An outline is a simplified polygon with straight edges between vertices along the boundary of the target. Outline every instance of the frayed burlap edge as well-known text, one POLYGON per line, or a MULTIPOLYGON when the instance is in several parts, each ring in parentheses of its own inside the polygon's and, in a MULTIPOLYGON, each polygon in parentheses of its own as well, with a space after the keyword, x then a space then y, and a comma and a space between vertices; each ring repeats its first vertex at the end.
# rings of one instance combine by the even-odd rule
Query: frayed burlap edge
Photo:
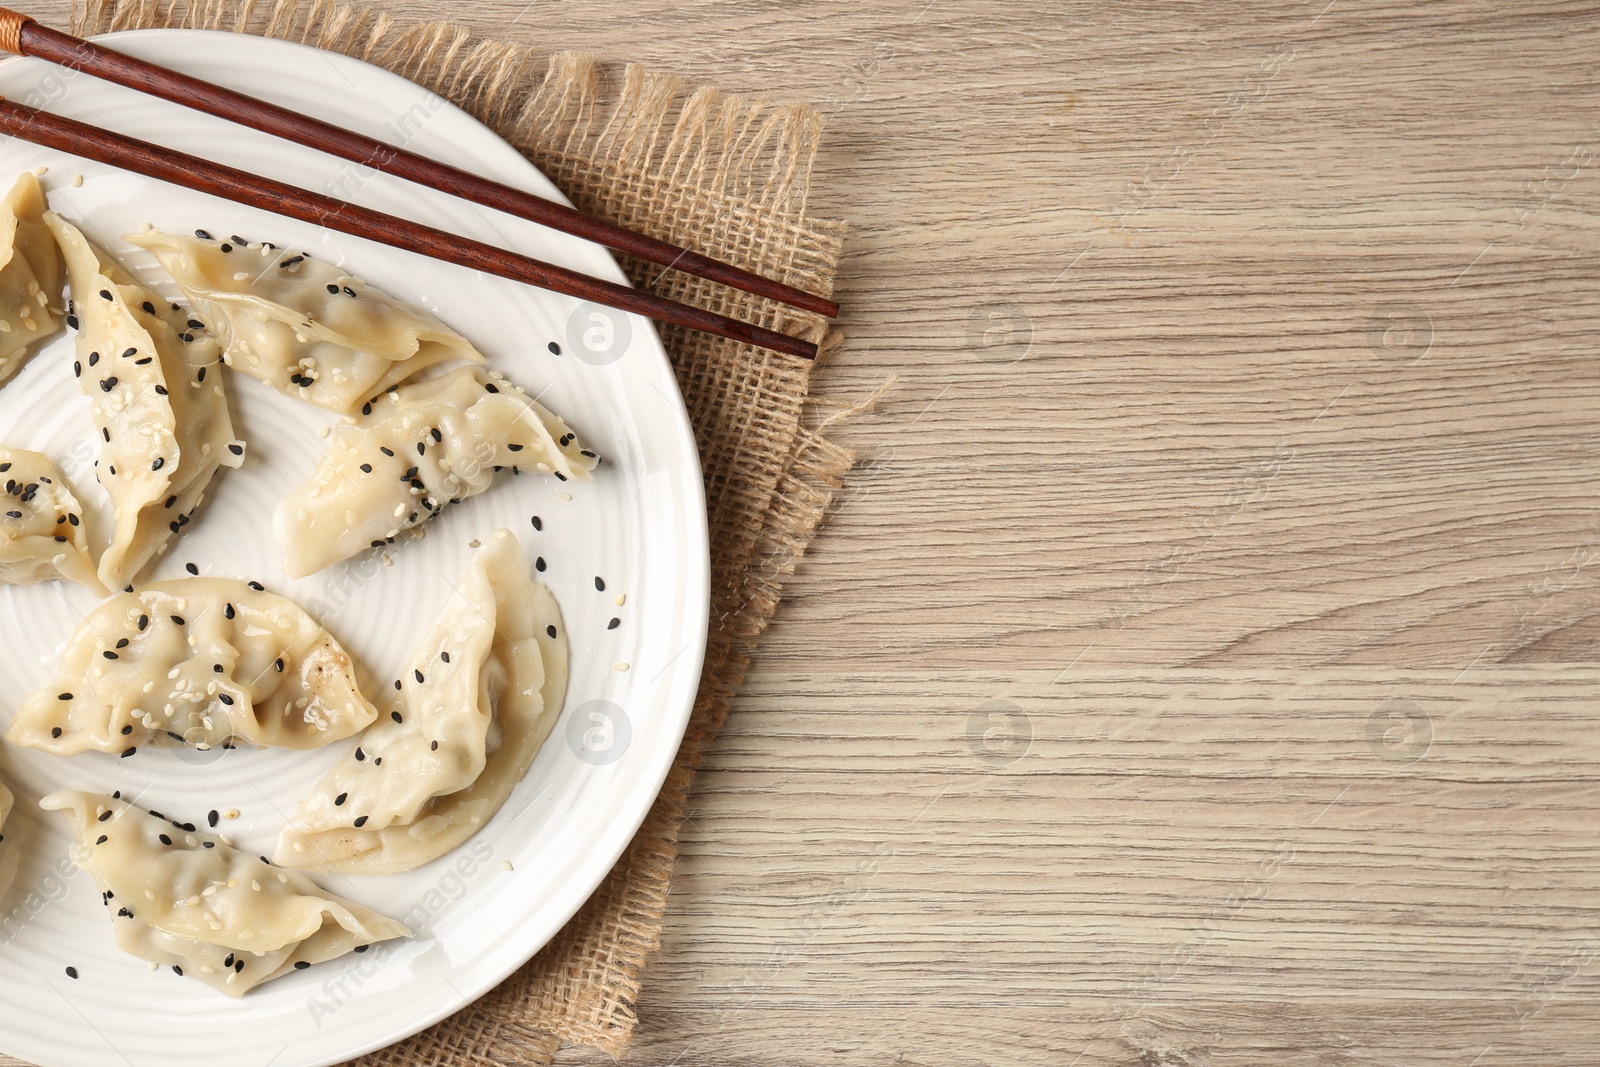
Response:
MULTIPOLYGON (((407 24, 371 7, 320 0, 75 0, 74 31, 83 34, 163 26, 230 30, 299 41, 367 60, 425 85, 490 125, 544 170, 581 209, 820 293, 832 292, 843 228, 807 216, 807 195, 822 122, 811 108, 757 103, 631 66, 618 70, 576 53, 540 54, 530 47, 478 38, 445 23, 407 24)), ((855 457, 826 437, 809 400, 810 364, 669 326, 661 331, 690 412, 705 469, 713 563, 712 624, 702 685, 688 733, 658 801, 620 862, 578 916, 524 970, 457 1016, 399 1046, 361 1059, 361 1067, 548 1064, 561 1042, 584 1044, 617 1054, 634 1030, 641 975, 660 937, 688 794, 707 747, 723 723, 760 635, 776 610, 784 584, 817 529, 855 457)), ((624 262, 636 286, 821 341, 825 353, 839 342, 822 319, 649 265, 624 262)))

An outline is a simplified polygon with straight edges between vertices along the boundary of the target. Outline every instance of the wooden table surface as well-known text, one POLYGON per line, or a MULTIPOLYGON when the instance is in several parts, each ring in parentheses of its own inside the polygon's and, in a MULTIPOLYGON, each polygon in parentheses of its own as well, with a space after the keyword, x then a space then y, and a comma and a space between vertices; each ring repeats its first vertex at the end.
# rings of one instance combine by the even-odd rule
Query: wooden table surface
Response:
MULTIPOLYGON (((482 32, 642 61, 730 89, 822 104, 832 123, 817 173, 816 209, 854 225, 840 287, 851 344, 820 376, 828 397, 857 401, 897 374, 879 410, 842 431, 865 461, 797 578, 695 798, 663 953, 650 973, 630 1065, 1271 1065, 1594 1064, 1600 1054, 1600 462, 1592 438, 1599 415, 1600 8, 1572 3, 1255 2, 1204 4, 651 0, 572 2, 392 3, 400 15, 449 15, 482 32)), ((563 1063, 601 1065, 608 1057, 569 1049, 563 1063)))

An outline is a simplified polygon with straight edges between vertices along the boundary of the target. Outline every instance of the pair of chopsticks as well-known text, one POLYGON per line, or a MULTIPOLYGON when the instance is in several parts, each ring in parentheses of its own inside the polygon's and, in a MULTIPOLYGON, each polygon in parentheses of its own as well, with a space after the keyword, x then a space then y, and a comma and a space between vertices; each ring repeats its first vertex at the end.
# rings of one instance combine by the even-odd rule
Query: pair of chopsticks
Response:
MULTIPOLYGON (((0 132, 136 173, 469 268, 670 323, 808 359, 818 355, 815 343, 577 272, 487 244, 0 98, 0 132)), ((366 166, 569 233, 630 255, 831 318, 838 314, 837 303, 689 250, 586 216, 577 210, 258 99, 135 58, 42 25, 19 13, 0 7, 0 49, 40 59, 299 143, 366 166)))

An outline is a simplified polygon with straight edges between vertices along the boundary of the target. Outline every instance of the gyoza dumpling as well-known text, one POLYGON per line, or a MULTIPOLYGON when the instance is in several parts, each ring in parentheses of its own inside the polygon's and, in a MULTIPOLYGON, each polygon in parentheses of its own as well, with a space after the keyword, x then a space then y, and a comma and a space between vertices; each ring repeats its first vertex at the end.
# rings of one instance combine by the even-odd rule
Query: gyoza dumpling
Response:
POLYGON ((359 746, 335 765, 302 804, 277 845, 273 861, 285 866, 330 868, 347 873, 393 873, 409 870, 438 858, 473 836, 500 808, 527 771, 561 711, 567 683, 567 641, 559 609, 546 587, 534 581, 517 540, 502 529, 478 552, 467 575, 407 668, 389 711, 362 736, 359 746))
POLYGON ((60 296, 65 274, 61 253, 42 220, 46 202, 36 177, 30 173, 22 173, 0 205, 0 383, 9 379, 21 366, 39 342, 55 334, 61 325, 60 296))
POLYGON ((0 496, 0 584, 29 584, 60 578, 76 582, 101 597, 108 593, 98 578, 88 552, 81 507, 50 460, 37 452, 0 447, 0 477, 4 477, 4 496, 0 496))
POLYGON ((230 579, 186 578, 157 584, 107 600, 87 616, 67 644, 54 681, 25 699, 6 735, 10 741, 63 756, 92 750, 130 755, 141 743, 170 740, 201 748, 242 741, 258 746, 308 749, 353 736, 373 721, 377 712, 358 690, 350 657, 328 633, 295 604, 254 584, 230 579))
POLYGON ((500 468, 553 473, 559 479, 587 480, 597 460, 563 421, 502 377, 478 367, 463 367, 440 377, 399 387, 367 403, 359 420, 334 427, 332 443, 310 480, 287 495, 274 514, 274 531, 285 550, 287 571, 293 578, 308 575, 370 547, 380 547, 405 530, 426 522, 446 506, 485 491, 500 468))
POLYGON ((239 467, 244 448, 234 437, 220 373, 206 374, 218 357, 215 339, 187 323, 187 316, 136 281, 64 219, 47 212, 45 220, 65 254, 78 331, 76 372, 81 390, 93 400, 93 416, 103 442, 96 474, 112 500, 115 518, 114 537, 99 561, 99 578, 110 589, 129 584, 191 516, 219 466, 239 467))
POLYGON ((291 395, 334 411, 348 412, 378 393, 437 363, 454 360, 485 361, 471 344, 428 313, 406 305, 335 266, 305 254, 279 249, 270 244, 174 235, 157 231, 127 236, 127 240, 152 252, 208 323, 225 339, 228 365, 291 395))
POLYGON ((230 847, 222 838, 141 810, 114 796, 62 790, 42 799, 41 808, 63 812, 76 838, 72 854, 79 867, 92 875, 112 916, 116 943, 124 951, 201 981, 235 998, 292 970, 335 959, 364 946, 411 935, 405 925, 326 892, 301 873, 274 868, 261 859, 230 847))

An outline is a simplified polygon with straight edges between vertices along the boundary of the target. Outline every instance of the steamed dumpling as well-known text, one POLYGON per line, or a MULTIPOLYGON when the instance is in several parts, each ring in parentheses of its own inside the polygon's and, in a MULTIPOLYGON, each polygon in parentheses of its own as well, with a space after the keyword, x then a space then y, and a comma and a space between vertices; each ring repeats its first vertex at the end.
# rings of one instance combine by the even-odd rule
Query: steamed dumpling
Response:
POLYGON ((285 866, 330 868, 346 873, 396 873, 428 863, 468 840, 491 819, 525 775, 561 711, 567 683, 567 641, 559 609, 547 589, 532 578, 518 541, 503 529, 484 545, 438 621, 416 652, 385 715, 361 737, 359 747, 334 766, 304 802, 280 838, 273 861, 285 866))
POLYGON ((191 517, 219 466, 239 467, 244 446, 235 440, 220 374, 206 372, 218 360, 215 340, 187 324, 187 315, 133 279, 67 221, 47 212, 44 219, 65 254, 78 331, 75 370, 81 391, 92 399, 94 420, 102 442, 96 473, 111 499, 115 520, 113 538, 99 560, 99 578, 109 589, 127 586, 191 517))
POLYGON ((4 495, 0 497, 0 584, 29 584, 61 578, 78 583, 102 598, 108 592, 99 580, 89 554, 80 505, 50 460, 37 452, 0 447, 0 478, 4 478, 4 495))
POLYGON ((54 334, 61 328, 60 297, 66 273, 61 253, 44 222, 45 199, 35 175, 24 172, 18 178, 0 206, 0 383, 14 375, 40 343, 54 334))
POLYGON ((23 701, 6 736, 11 742, 66 756, 89 750, 128 754, 147 741, 173 741, 201 748, 237 742, 305 750, 353 736, 373 721, 377 711, 358 690, 350 655, 319 625, 293 603, 254 584, 230 579, 189 578, 160 583, 107 600, 86 617, 65 647, 55 680, 23 701))
POLYGON ((357 422, 335 426, 331 445, 310 480, 288 494, 274 514, 274 532, 285 550, 288 574, 304 577, 363 550, 390 542, 403 531, 424 523, 450 504, 484 492, 500 469, 551 473, 560 480, 587 480, 597 460, 563 421, 502 377, 477 367, 464 367, 443 376, 399 387, 366 404, 357 422))
POLYGON ((230 996, 240 997, 262 983, 373 944, 411 935, 403 924, 326 892, 302 874, 273 867, 261 859, 230 847, 223 839, 132 806, 119 797, 63 790, 43 798, 41 807, 64 814, 76 838, 72 854, 79 867, 93 876, 111 916, 117 947, 144 960, 171 967, 230 996))
POLYGON ((269 384, 284 393, 338 412, 349 412, 370 397, 437 363, 455 360, 483 363, 483 358, 470 343, 429 314, 398 301, 330 263, 270 245, 154 232, 127 236, 127 240, 152 252, 206 321, 226 340, 226 360, 233 368, 269 384))

